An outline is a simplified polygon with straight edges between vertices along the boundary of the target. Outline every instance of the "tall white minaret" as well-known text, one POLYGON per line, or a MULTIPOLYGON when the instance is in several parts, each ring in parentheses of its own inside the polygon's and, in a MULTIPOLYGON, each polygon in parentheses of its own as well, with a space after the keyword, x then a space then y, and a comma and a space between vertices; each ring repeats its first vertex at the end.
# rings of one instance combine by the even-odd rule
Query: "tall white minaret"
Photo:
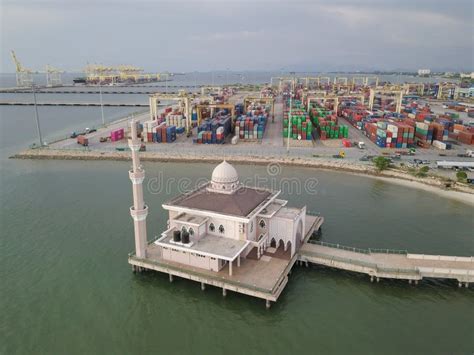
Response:
POLYGON ((131 124, 131 139, 127 140, 132 153, 133 167, 128 173, 133 185, 133 196, 134 204, 130 208, 130 213, 134 221, 135 246, 136 252, 136 256, 140 258, 146 258, 147 235, 146 224, 146 219, 148 212, 148 206, 144 204, 143 193, 143 183, 145 175, 145 171, 141 165, 138 153, 141 146, 141 142, 137 136, 137 128, 136 121, 132 119, 131 124))

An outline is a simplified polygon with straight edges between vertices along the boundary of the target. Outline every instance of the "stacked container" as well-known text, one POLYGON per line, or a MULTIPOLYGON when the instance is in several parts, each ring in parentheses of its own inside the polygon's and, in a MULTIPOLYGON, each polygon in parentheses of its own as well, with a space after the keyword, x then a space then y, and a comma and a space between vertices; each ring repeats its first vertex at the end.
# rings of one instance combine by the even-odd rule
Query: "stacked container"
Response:
POLYGON ((227 135, 231 133, 231 124, 232 124, 230 115, 226 115, 218 114, 212 119, 207 119, 198 126, 198 135, 197 139, 193 139, 193 143, 202 144, 223 144, 227 135))
POLYGON ((300 108, 294 108, 291 112, 291 116, 289 115, 289 111, 284 113, 283 129, 282 136, 287 139, 289 134, 291 139, 302 140, 312 140, 313 130, 314 126, 309 117, 308 113, 304 110, 300 108), (290 120, 291 122, 291 129, 290 127, 290 120), (289 132, 290 128, 292 132, 289 132))
POLYGON ((155 130, 155 129, 158 125, 158 121, 156 120, 151 120, 149 121, 145 121, 143 124, 143 131, 142 135, 144 143, 145 142, 153 142, 153 133, 157 132, 155 130))

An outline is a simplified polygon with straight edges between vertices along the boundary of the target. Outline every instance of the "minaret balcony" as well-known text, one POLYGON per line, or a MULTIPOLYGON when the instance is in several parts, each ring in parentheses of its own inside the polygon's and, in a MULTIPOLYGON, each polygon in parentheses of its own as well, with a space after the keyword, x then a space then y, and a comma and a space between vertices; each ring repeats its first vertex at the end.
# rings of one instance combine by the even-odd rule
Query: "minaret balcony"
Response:
POLYGON ((129 147, 132 151, 139 151, 141 146, 141 142, 139 140, 133 139, 128 139, 128 143, 129 147))
POLYGON ((144 221, 146 218, 148 214, 148 207, 146 204, 143 209, 135 209, 134 205, 130 207, 130 213, 134 221, 144 221))
POLYGON ((138 171, 129 170, 129 177, 133 184, 142 184, 144 180, 145 176, 145 171, 143 170, 136 170, 138 171))

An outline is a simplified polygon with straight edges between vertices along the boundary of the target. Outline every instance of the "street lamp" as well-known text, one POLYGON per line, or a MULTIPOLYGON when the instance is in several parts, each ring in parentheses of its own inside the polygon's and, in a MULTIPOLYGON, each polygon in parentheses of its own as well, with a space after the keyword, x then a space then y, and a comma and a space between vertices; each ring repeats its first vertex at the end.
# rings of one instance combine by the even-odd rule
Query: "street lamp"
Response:
POLYGON ((289 153, 290 143, 290 136, 292 128, 291 125, 292 121, 291 117, 292 113, 292 101, 293 93, 294 92, 290 91, 290 99, 289 104, 290 106, 288 118, 288 128, 287 147, 287 153, 289 153))
POLYGON ((100 80, 99 81, 99 92, 100 98, 101 114, 102 124, 104 128, 105 126, 105 119, 104 115, 103 100, 101 85, 100 80))
POLYGON ((36 92, 35 85, 33 82, 32 87, 34 101, 35 117, 37 129, 37 131, 39 139, 39 143, 41 147, 45 144, 43 142, 42 135, 40 125, 38 110, 37 105, 36 92))

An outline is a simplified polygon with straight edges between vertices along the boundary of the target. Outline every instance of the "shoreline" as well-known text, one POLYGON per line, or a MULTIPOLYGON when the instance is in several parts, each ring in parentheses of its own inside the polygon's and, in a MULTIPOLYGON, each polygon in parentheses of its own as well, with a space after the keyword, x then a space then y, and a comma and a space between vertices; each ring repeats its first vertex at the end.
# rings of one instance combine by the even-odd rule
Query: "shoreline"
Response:
MULTIPOLYGON (((441 179, 434 177, 418 178, 398 170, 388 170, 378 173, 373 166, 357 163, 353 161, 333 161, 315 158, 310 158, 275 156, 268 157, 258 156, 226 155, 225 159, 232 163, 248 165, 266 165, 270 163, 285 166, 292 166, 340 172, 368 177, 408 187, 421 189, 430 192, 474 206, 474 189, 455 183, 451 189, 447 190, 443 188, 441 179)), ((35 149, 28 149, 10 157, 10 159, 87 160, 131 161, 130 151, 121 152, 115 151, 107 152, 79 150, 35 149)), ((223 156, 213 155, 168 154, 164 155, 156 152, 140 152, 141 161, 156 162, 193 163, 200 162, 217 163, 223 160, 223 156)))

